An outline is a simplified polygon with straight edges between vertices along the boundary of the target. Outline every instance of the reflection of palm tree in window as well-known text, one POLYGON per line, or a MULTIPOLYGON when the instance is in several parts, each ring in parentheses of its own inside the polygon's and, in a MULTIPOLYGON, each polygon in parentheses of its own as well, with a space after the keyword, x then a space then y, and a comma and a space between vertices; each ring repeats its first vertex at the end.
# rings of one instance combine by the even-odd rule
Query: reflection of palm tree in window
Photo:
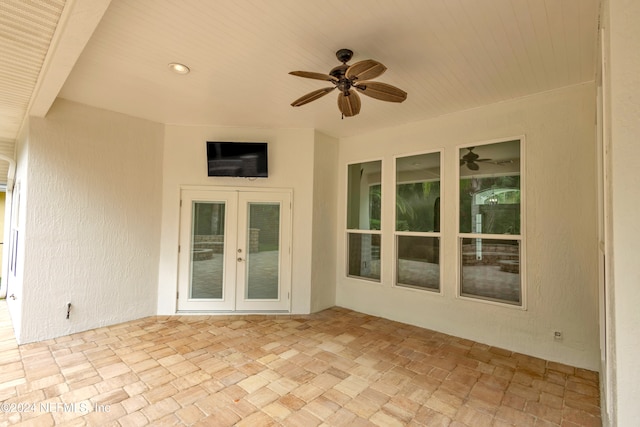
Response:
POLYGON ((439 213, 439 207, 440 185, 439 181, 425 181, 421 182, 397 184, 396 195, 396 231, 415 231, 424 232, 439 231, 439 217, 435 218, 439 213))
MULTIPOLYGON (((439 231, 439 210, 440 184, 437 180, 436 182, 417 182, 397 185, 395 206, 396 210, 396 231, 439 231)), ((381 196, 381 185, 377 184, 369 187, 369 207, 370 229, 375 230, 380 230, 381 196)))
POLYGON ((369 186, 369 208, 370 230, 380 230, 381 210, 381 184, 369 186))

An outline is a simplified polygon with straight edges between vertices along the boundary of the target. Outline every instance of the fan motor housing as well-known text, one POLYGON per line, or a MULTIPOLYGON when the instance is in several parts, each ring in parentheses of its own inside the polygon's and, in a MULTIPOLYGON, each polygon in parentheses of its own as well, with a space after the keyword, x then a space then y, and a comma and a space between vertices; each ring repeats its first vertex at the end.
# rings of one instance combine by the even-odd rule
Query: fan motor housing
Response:
POLYGON ((343 78, 344 78, 346 71, 349 67, 348 65, 344 64, 343 64, 333 68, 329 73, 332 76, 339 80, 343 78))
POLYGON ((336 86, 339 90, 346 94, 352 85, 350 80, 345 77, 346 70, 350 67, 346 63, 341 65, 337 66, 332 69, 329 74, 337 79, 336 86))

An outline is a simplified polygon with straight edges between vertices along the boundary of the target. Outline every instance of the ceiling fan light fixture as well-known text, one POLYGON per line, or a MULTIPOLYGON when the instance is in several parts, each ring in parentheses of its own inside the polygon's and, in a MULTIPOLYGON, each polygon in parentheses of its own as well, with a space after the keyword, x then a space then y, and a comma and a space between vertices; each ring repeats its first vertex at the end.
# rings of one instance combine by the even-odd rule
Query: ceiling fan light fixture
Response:
POLYGON ((168 64, 169 69, 175 73, 178 74, 184 75, 189 73, 191 69, 187 66, 183 64, 175 62, 173 62, 168 64))
POLYGON ((352 65, 345 64, 353 57, 353 51, 346 49, 341 49, 336 52, 336 56, 342 64, 333 68, 328 74, 304 71, 293 71, 288 73, 295 76, 332 82, 333 87, 328 87, 311 92, 294 101, 291 105, 295 107, 300 106, 317 99, 337 88, 340 92, 338 99, 338 106, 343 118, 355 116, 360 113, 361 103, 357 91, 374 99, 390 102, 403 102, 407 97, 407 93, 400 89, 388 84, 371 81, 385 72, 387 68, 383 64, 371 59, 360 61, 352 65))

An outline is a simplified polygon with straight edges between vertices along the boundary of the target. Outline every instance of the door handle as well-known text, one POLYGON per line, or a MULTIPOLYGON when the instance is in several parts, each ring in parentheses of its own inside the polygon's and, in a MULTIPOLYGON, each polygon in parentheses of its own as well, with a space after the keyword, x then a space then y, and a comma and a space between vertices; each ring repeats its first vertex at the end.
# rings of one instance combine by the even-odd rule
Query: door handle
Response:
POLYGON ((244 259, 240 257, 239 258, 238 256, 237 261, 240 262, 244 261, 244 259))

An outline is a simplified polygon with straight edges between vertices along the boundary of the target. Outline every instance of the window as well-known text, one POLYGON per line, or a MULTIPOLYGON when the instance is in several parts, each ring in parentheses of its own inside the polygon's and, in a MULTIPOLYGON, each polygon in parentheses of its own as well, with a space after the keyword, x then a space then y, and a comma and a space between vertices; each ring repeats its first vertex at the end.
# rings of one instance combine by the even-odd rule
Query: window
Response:
POLYGON ((467 147, 459 149, 460 165, 459 201, 459 296, 523 306, 523 283, 521 274, 522 240, 521 143, 520 139, 471 147, 467 147))
POLYGON ((380 282, 381 238, 381 211, 383 192, 382 193, 381 177, 382 161, 373 161, 363 163, 349 164, 348 169, 347 215, 347 276, 356 277, 380 282))
POLYGON ((440 292, 440 152, 396 158, 395 230, 395 282, 396 286, 440 292))

